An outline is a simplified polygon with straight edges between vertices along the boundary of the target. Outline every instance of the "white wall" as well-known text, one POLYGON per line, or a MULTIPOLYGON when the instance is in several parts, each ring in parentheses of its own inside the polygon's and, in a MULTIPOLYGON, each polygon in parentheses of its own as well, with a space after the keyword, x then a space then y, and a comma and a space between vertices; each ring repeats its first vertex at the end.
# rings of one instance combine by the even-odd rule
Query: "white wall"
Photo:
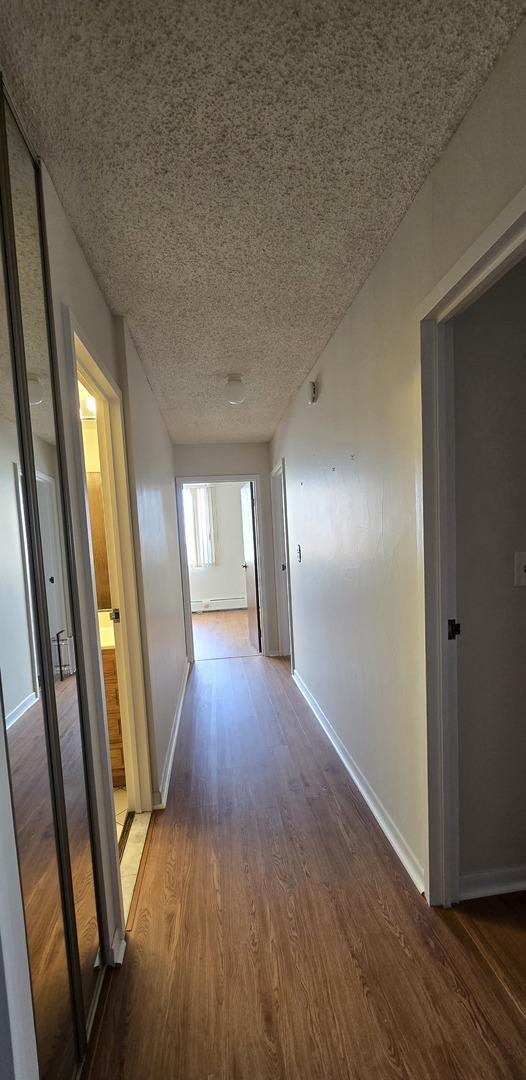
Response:
POLYGON ((29 699, 35 700, 30 617, 26 599, 27 571, 20 526, 16 486, 17 481, 14 465, 19 466, 19 457, 16 427, 9 420, 0 420, 0 520, 2 524, 0 536, 0 668, 7 723, 13 722, 25 702, 30 703, 29 699))
POLYGON ((191 598, 196 610, 201 610, 203 601, 213 601, 216 611, 227 607, 246 608, 246 577, 243 569, 244 553, 241 510, 240 483, 223 483, 212 486, 215 517, 215 563, 211 566, 189 568, 191 598))
POLYGON ((145 655, 147 701, 150 719, 151 761, 155 803, 160 801, 160 789, 186 670, 186 650, 172 445, 157 404, 154 398, 132 338, 127 328, 123 324, 123 379, 129 472, 133 491, 132 504, 138 554, 139 598, 145 655))
POLYGON ((526 142, 523 137, 526 84, 526 28, 523 24, 445 151, 386 250, 330 340, 312 374, 320 377, 320 401, 307 408, 302 387, 285 414, 272 443, 272 465, 286 457, 295 655, 297 669, 356 764, 420 887, 427 859, 426 699, 425 689, 419 305, 444 274, 526 183, 526 142), (302 544, 303 560, 300 566, 294 556, 296 545, 302 544))
MULTIPOLYGON (((13 1070, 11 1074, 6 1061, 6 1080, 13 1074, 20 1080, 38 1080, 39 1073, 25 922, 9 776, 2 701, 0 697, 0 865, 2 869, 0 876, 0 946, 4 968, 5 990, 4 1002, 0 998, 0 1044, 8 1043, 13 1070)), ((0 1057, 3 1078, 4 1058, 0 1057)))
POLYGON ((231 443, 226 444, 175 444, 174 449, 174 466, 177 479, 193 478, 222 477, 233 478, 246 475, 258 477, 260 489, 261 557, 261 575, 263 583, 265 603, 263 617, 266 653, 277 653, 279 648, 277 631, 273 541, 270 483, 269 443, 231 443))
POLYGON ((462 627, 457 644, 460 775, 460 872, 462 876, 499 871, 503 879, 511 867, 526 874, 526 785, 524 781, 526 760, 526 589, 514 587, 514 551, 526 551, 526 358, 526 260, 454 322, 455 406, 455 481, 457 525, 457 615, 462 627))
MULTIPOLYGON (((17 497, 15 466, 19 467, 19 453, 16 427, 10 420, 0 418, 0 520, 2 524, 0 533, 0 662, 5 709, 8 727, 35 701, 38 688, 35 682, 32 653, 32 632, 26 591, 29 587, 17 497)), ((56 479, 57 467, 55 448, 36 436, 33 443, 36 469, 56 479)))

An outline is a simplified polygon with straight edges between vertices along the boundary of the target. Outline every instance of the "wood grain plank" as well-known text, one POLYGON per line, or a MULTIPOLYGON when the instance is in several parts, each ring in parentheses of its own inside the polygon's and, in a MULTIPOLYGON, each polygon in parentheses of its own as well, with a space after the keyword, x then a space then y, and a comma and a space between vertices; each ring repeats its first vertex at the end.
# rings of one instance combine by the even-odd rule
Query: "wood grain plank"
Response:
POLYGON ((195 665, 190 676, 167 809, 155 818, 123 970, 113 974, 105 1014, 86 1071, 91 1080, 162 1080, 290 1080, 491 1080, 526 1076, 526 1023, 478 951, 420 897, 321 730, 313 720, 282 661, 259 658, 208 661, 195 665))

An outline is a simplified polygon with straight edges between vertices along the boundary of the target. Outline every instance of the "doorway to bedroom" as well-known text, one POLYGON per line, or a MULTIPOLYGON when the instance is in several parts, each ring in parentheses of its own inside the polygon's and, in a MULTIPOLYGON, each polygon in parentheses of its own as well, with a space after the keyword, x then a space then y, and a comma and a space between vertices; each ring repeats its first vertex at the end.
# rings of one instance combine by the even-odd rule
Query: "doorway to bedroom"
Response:
POLYGON ((253 656, 261 653, 260 595, 257 550, 254 481, 188 482, 182 484, 182 500, 193 650, 193 657, 196 661, 253 656))

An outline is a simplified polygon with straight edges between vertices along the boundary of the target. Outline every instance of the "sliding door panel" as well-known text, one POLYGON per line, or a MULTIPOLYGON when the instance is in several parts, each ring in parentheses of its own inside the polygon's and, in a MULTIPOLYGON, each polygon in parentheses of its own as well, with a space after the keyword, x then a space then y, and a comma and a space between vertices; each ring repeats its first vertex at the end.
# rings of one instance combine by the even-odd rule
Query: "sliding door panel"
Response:
POLYGON ((39 524, 44 568, 48 631, 53 667, 53 686, 60 744, 60 762, 64 795, 79 958, 84 1008, 88 1008, 93 998, 98 972, 96 965, 99 943, 99 937, 79 689, 77 678, 77 657, 66 549, 66 535, 62 508, 60 466, 53 398, 53 385, 49 345, 35 166, 25 142, 10 111, 6 107, 6 124, 14 231, 33 450, 35 466, 39 524))
POLYGON ((41 664, 35 620, 35 597, 28 550, 25 502, 7 322, 3 271, 0 263, 0 672, 4 700, 12 794, 26 926, 40 1066, 42 1077, 70 1078, 75 1064, 76 1050, 55 835, 53 804, 47 751, 45 706, 41 690, 41 664))

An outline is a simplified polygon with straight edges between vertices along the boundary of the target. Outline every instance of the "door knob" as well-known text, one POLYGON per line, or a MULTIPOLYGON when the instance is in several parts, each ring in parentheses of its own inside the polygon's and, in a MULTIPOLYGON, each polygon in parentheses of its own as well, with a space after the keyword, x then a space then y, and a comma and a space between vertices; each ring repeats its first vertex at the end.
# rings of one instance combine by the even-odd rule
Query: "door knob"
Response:
POLYGON ((245 562, 243 563, 242 564, 242 568, 246 570, 247 569, 247 565, 249 565, 245 562))

